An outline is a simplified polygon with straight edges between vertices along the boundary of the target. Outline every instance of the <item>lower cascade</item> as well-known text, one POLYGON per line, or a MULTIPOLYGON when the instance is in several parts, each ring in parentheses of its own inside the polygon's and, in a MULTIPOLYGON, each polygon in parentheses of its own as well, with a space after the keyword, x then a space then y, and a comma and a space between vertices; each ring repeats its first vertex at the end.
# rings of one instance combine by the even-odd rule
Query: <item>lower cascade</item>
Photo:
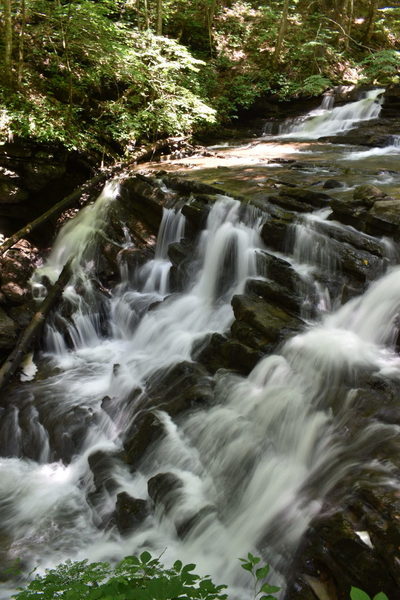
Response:
MULTIPOLYGON (((228 583, 232 597, 253 597, 237 559, 251 551, 272 564, 272 582, 282 587, 281 599, 290 597, 290 568, 303 552, 311 554, 308 527, 321 528, 321 553, 325 552, 324 518, 334 513, 335 502, 348 498, 348 512, 355 523, 350 546, 357 561, 357 552, 380 555, 379 535, 370 524, 363 500, 373 506, 373 485, 383 490, 398 490, 399 469, 394 458, 400 425, 395 401, 400 385, 399 331, 400 283, 397 243, 390 239, 370 199, 362 206, 363 231, 356 231, 352 222, 340 223, 345 200, 311 190, 301 200, 290 187, 263 202, 242 202, 214 189, 197 195, 178 193, 177 178, 166 176, 162 183, 153 176, 150 187, 166 199, 159 211, 159 232, 155 243, 140 246, 123 211, 130 183, 123 179, 109 182, 97 200, 61 228, 48 259, 31 277, 34 298, 41 299, 70 260, 73 273, 58 308, 45 323, 36 378, 11 385, 1 409, 0 507, 1 557, 6 566, 18 557, 25 571, 49 568, 65 560, 113 560, 148 550, 170 565, 177 558, 195 563, 199 572, 210 574, 217 583, 228 583), (108 278, 110 255, 117 273, 108 278)), ((353 106, 332 109, 302 125, 295 135, 314 137, 341 122, 375 118, 380 110, 378 89, 353 106)), ((318 560, 303 577, 312 590, 318 590, 318 560)), ((12 584, 4 583, 0 596, 4 600, 10 598, 12 584)), ((145 176, 133 184, 144 187, 145 176)))

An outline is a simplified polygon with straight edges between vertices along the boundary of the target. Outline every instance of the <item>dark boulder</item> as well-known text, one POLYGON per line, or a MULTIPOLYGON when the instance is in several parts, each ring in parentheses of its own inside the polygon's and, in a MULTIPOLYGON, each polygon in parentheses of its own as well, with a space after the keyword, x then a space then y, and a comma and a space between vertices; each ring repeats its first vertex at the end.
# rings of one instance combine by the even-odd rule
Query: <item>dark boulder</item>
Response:
POLYGON ((299 316, 304 302, 304 297, 301 296, 299 292, 293 292, 285 286, 273 281, 254 279, 247 280, 245 291, 246 294, 251 293, 255 294, 276 305, 282 307, 290 313, 299 316))
POLYGON ((281 214, 269 217, 262 227, 261 232, 261 236, 266 246, 276 250, 284 252, 288 244, 289 231, 297 214, 281 211, 281 214))
POLYGON ((263 353, 254 349, 234 338, 228 338, 220 334, 215 333, 208 336, 202 343, 198 345, 193 354, 194 358, 205 366, 211 373, 215 373, 218 369, 228 369, 236 371, 243 375, 248 375, 263 356, 263 353))
POLYGON ((162 424, 155 414, 148 412, 143 412, 138 414, 129 429, 126 435, 126 439, 124 443, 124 449, 126 453, 126 459, 129 465, 136 467, 138 463, 150 446, 158 440, 162 438, 164 434, 164 429, 162 424))
MULTIPOLYGON (((356 528, 351 520, 341 513, 337 513, 330 516, 322 516, 313 521, 298 551, 295 561, 296 571, 303 582, 306 581, 311 590, 316 589, 324 590, 325 596, 335 598, 339 600, 349 600, 351 586, 359 587, 372 596, 382 591, 394 598, 398 590, 398 584, 389 572, 376 547, 370 547, 356 532, 356 528)), ((289 584, 285 596, 285 600, 297 600, 296 590, 297 584, 292 580, 289 584)))
POLYGON ((142 400, 144 406, 159 409, 167 412, 170 416, 174 416, 186 410, 209 404, 213 397, 212 384, 208 373, 202 366, 193 362, 185 361, 166 369, 162 369, 153 374, 148 380, 147 385, 146 393, 142 400))
POLYGON ((299 319, 292 316, 282 309, 272 304, 257 296, 238 295, 233 297, 232 304, 236 320, 232 326, 232 331, 238 336, 239 340, 247 344, 251 347, 255 347, 260 339, 259 351, 264 349, 268 344, 280 342, 288 336, 293 334, 301 329, 303 322, 299 319))
POLYGON ((344 183, 340 181, 333 179, 329 179, 325 181, 322 187, 324 188, 322 189, 335 189, 339 188, 344 187, 344 183))
POLYGON ((125 492, 120 492, 117 496, 115 511, 115 522, 121 535, 125 535, 129 534, 141 525, 149 514, 148 505, 147 501, 140 499, 134 498, 125 492))
POLYGON ((182 492, 181 491, 184 485, 181 479, 175 474, 167 472, 168 473, 160 473, 151 478, 148 482, 148 493, 154 504, 161 507, 163 512, 167 514, 176 503, 182 492))
POLYGON ((183 206, 182 213, 185 217, 190 226, 191 231, 190 232, 192 236, 204 228, 207 218, 209 210, 209 205, 200 200, 195 198, 183 206))

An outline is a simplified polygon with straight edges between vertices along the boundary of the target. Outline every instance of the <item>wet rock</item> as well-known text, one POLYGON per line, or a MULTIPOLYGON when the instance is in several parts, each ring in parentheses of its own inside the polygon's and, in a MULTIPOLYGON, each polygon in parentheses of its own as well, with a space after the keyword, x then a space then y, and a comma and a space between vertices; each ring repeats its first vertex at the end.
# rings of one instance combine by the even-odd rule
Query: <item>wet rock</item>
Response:
POLYGON ((258 349, 262 350, 267 344, 274 343, 281 341, 290 335, 300 330, 303 324, 301 320, 290 315, 282 309, 272 304, 257 296, 252 296, 238 295, 233 297, 232 304, 236 320, 232 326, 232 332, 238 335, 239 339, 251 347, 257 347, 258 340, 260 340, 260 345, 258 349), (254 335, 250 335, 250 331, 254 331, 254 335), (250 330, 245 328, 250 326, 250 330))
POLYGON ((283 212, 278 216, 273 216, 266 221, 262 227, 261 232, 261 236, 267 247, 284 252, 286 249, 289 229, 293 222, 296 216, 295 213, 283 212))
POLYGON ((344 187, 344 184, 341 182, 337 180, 333 179, 329 179, 325 181, 322 187, 324 188, 322 189, 335 189, 339 188, 344 187))
POLYGON ((300 212, 311 212, 315 209, 311 204, 306 202, 302 202, 291 197, 283 192, 278 195, 268 196, 267 199, 269 203, 275 204, 289 210, 300 212))
POLYGON ((197 181, 182 177, 178 177, 173 175, 166 175, 163 179, 164 183, 169 187, 175 190, 182 192, 186 195, 196 194, 205 195, 209 195, 213 196, 221 193, 221 189, 217 187, 197 181))
POLYGON ((30 300, 31 296, 30 291, 27 287, 21 287, 18 283, 14 282, 9 282, 1 286, 1 291, 7 301, 13 304, 23 304, 30 300))
POLYGON ((400 199, 386 197, 384 200, 377 200, 367 215, 367 230, 369 233, 380 234, 393 234, 397 239, 400 235, 400 199))
POLYGON ((299 293, 290 291, 287 287, 273 281, 268 281, 256 279, 250 279, 246 284, 245 293, 253 293, 278 306, 281 306, 291 314, 299 316, 304 299, 299 293))
POLYGON ((399 560, 400 534, 399 524, 400 516, 400 500, 397 491, 393 488, 361 486, 356 495, 357 500, 348 507, 356 514, 359 521, 359 528, 368 532, 373 548, 384 564, 384 570, 387 574, 387 579, 395 582, 396 590, 400 589, 400 564, 399 560))
POLYGON ((308 205, 315 208, 321 208, 329 206, 332 199, 332 197, 322 192, 318 192, 311 190, 298 187, 294 188, 290 187, 287 187, 279 192, 279 197, 286 197, 297 201, 300 205, 304 202, 307 206, 307 211, 309 211, 308 205))
POLYGON ((23 171, 23 179, 25 187, 29 190, 36 191, 41 190, 44 186, 44 182, 48 183, 63 176, 66 171, 66 166, 65 162, 54 162, 57 160, 52 152, 38 152, 35 156, 35 160, 31 162, 27 162, 24 166, 23 171))
POLYGON ((263 356, 263 353, 250 347, 236 339, 228 338, 220 334, 215 333, 207 337, 195 350, 193 354, 194 358, 205 366, 211 373, 215 373, 218 369, 228 369, 236 371, 241 374, 248 375, 263 356))
POLYGON ((340 198, 332 199, 331 206, 333 213, 333 217, 346 224, 351 225, 359 229, 363 230, 366 216, 368 212, 377 200, 381 199, 387 195, 375 186, 367 184, 356 187, 352 197, 340 198))
POLYGON ((151 445, 164 436, 164 428, 157 416, 150 412, 141 412, 136 417, 126 434, 126 439, 124 443, 124 449, 126 453, 126 459, 128 464, 132 467, 136 467, 138 463, 151 445))
POLYGON ((193 259, 194 247, 192 243, 184 239, 183 241, 170 244, 168 248, 168 256, 172 264, 170 272, 170 285, 172 291, 181 291, 185 286, 189 278, 189 266, 193 259))
POLYGON ((119 532, 123 535, 129 534, 140 526, 149 514, 148 504, 145 500, 134 498, 125 492, 120 492, 117 497, 115 512, 115 521, 119 532))
POLYGON ((27 200, 28 196, 27 192, 23 190, 14 183, 0 180, 0 214, 7 215, 7 205, 14 204, 18 204, 22 203, 27 200))
POLYGON ((87 429, 92 427, 96 420, 96 416, 91 409, 81 406, 77 406, 67 412, 59 414, 50 412, 40 409, 40 419, 49 434, 50 447, 54 460, 61 459, 67 463, 69 463, 73 456, 79 453, 86 436, 87 429))
POLYGON ((163 410, 171 416, 175 416, 183 411, 209 404, 213 397, 213 394, 209 374, 202 366, 192 362, 185 361, 175 365, 170 368, 158 371, 151 376, 148 381, 146 396, 142 401, 147 408, 149 407, 163 410))
MULTIPOLYGON (((315 519, 308 531, 297 553, 295 560, 295 569, 315 592, 318 580, 322 584, 319 589, 329 589, 331 594, 326 597, 341 600, 347 600, 350 596, 350 587, 355 586, 361 588, 372 597, 381 591, 394 598, 398 590, 398 583, 388 571, 385 563, 375 547, 371 547, 364 542, 356 532, 356 528, 353 522, 340 513, 315 519)), ((296 591, 296 581, 290 582, 284 600, 297 600, 296 591)))
POLYGON ((356 187, 353 193, 353 200, 361 205, 363 205, 369 208, 378 200, 385 198, 388 195, 380 189, 373 185, 368 184, 364 184, 356 187))
POLYGON ((316 231, 320 232, 329 237, 333 238, 339 242, 347 243, 357 249, 363 250, 380 258, 384 258, 387 254, 387 249, 384 243, 377 239, 359 231, 334 224, 329 221, 322 221, 318 222, 314 222, 313 226, 316 231))
POLYGON ((217 511, 215 507, 211 505, 207 505, 202 508, 193 515, 183 518, 183 520, 177 523, 177 533, 180 538, 183 539, 195 534, 197 527, 201 526, 202 522, 206 520, 211 517, 211 518, 215 519, 217 511))
POLYGON ((0 350, 7 350, 13 348, 16 341, 17 334, 17 330, 15 322, 10 318, 4 310, 0 306, 0 350))
POLYGON ((204 226, 206 222, 209 210, 209 206, 198 200, 194 200, 189 203, 185 204, 182 209, 182 213, 187 220, 191 228, 191 233, 192 235, 201 230, 204 226))
POLYGON ((368 252, 356 249, 349 245, 344 243, 335 242, 332 246, 332 250, 336 255, 339 265, 343 272, 358 279, 363 282, 372 280, 384 272, 386 263, 368 252))
POLYGON ((88 461, 93 477, 93 482, 95 487, 95 491, 98 492, 104 490, 104 489, 111 493, 116 489, 117 485, 113 476, 115 470, 116 458, 116 454, 111 454, 104 451, 100 450, 95 452, 88 457, 88 461))
POLYGON ((122 181, 120 189, 120 202, 127 207, 130 211, 147 225, 152 231, 157 232, 162 219, 163 210, 162 207, 168 197, 159 187, 154 179, 138 175, 122 181))
POLYGON ((174 505, 175 505, 181 494, 181 490, 184 484, 178 476, 172 473, 166 472, 168 473, 160 473, 151 478, 148 482, 148 492, 150 497, 156 506, 160 506, 165 513, 168 513, 174 505))

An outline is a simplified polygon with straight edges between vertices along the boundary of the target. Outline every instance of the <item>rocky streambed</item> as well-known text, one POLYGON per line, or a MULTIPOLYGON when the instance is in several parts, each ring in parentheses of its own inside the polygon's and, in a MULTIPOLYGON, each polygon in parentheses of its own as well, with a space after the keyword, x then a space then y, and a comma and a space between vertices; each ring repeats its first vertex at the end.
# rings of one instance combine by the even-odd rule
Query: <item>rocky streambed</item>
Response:
MULTIPOLYGON (((285 600, 346 600, 353 584, 372 595, 382 590, 395 599, 400 588, 399 549, 399 405, 398 313, 399 173, 394 140, 387 138, 391 153, 361 148, 366 139, 365 124, 337 147, 327 142, 281 141, 265 138, 209 149, 210 156, 147 165, 124 173, 118 192, 90 242, 90 267, 74 279, 74 288, 52 318, 37 350, 39 373, 35 380, 10 386, 3 396, 0 435, 5 475, 0 497, 6 510, 2 528, 4 563, 18 555, 29 565, 40 556, 43 565, 66 556, 113 556, 146 547, 168 546, 167 555, 183 552, 205 569, 211 569, 205 557, 211 555, 216 576, 238 585, 227 564, 239 553, 255 549, 286 579, 285 600), (48 511, 38 509, 36 488, 12 487, 27 469, 40 478, 47 465, 67 482, 61 490, 50 477, 48 511), (205 237, 212 238, 213 219, 220 232, 228 222, 226 236, 211 256, 205 237), (25 531, 26 514, 15 498, 16 491, 35 508, 35 524, 25 531), (86 523, 79 542, 70 543, 83 516, 86 523), (185 225, 166 226, 166 210, 172 219, 185 217, 185 225), (197 302, 205 306, 212 299, 213 313, 197 312, 197 302), (211 285, 200 273, 217 268, 211 285), (244 268, 239 259, 246 252, 252 257, 244 268), (219 201, 226 220, 217 221, 219 201), (93 554, 93 538, 102 551, 93 554)), ((36 306, 26 281, 39 261, 38 252, 25 240, 2 258, 0 346, 5 356, 36 306)), ((86 245, 81 257, 87 263, 86 245)))

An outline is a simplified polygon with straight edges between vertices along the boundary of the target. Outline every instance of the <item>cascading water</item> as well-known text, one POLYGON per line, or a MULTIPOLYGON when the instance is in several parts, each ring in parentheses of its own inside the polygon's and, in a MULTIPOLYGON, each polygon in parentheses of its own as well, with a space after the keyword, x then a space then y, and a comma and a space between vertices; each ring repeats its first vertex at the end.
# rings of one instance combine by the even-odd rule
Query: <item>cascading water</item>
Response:
POLYGON ((279 137, 314 140, 319 138, 337 134, 353 128, 360 122, 377 118, 381 110, 383 89, 377 89, 366 92, 365 97, 357 101, 335 108, 328 108, 324 102, 321 108, 311 112, 302 122, 283 124, 280 128, 279 137))
MULTIPOLYGON (((258 269, 257 256, 265 250, 258 233, 264 214, 245 209, 229 197, 217 196, 192 256, 185 289, 178 294, 171 285, 168 246, 185 236, 185 219, 177 209, 165 209, 154 257, 132 269, 120 258, 121 279, 108 298, 96 292, 96 242, 104 234, 108 209, 119 188, 112 183, 94 204, 63 229, 46 264, 33 277, 33 286, 41 296, 44 276, 53 280, 72 256, 75 275, 64 295, 69 309, 59 312, 48 326, 43 363, 48 375, 12 390, 2 411, 0 475, 0 515, 4 557, 20 557, 27 568, 52 566, 66 558, 95 560, 114 559, 148 548, 168 562, 178 558, 198 564, 198 571, 210 573, 216 581, 229 583, 241 598, 248 596, 236 559, 252 550, 274 563, 276 581, 284 585, 281 576, 311 518, 320 510, 325 495, 357 464, 376 472, 377 466, 363 452, 394 432, 396 426, 376 422, 366 428, 358 439, 343 441, 340 425, 332 415, 330 399, 352 405, 352 384, 360 370, 400 380, 400 361, 397 354, 400 270, 394 267, 363 294, 340 307, 343 281, 335 241, 321 232, 325 228, 340 229, 343 239, 352 235, 351 228, 327 221, 329 209, 303 216, 292 224, 286 255, 276 253, 290 264, 302 282, 304 329, 258 363, 247 378, 220 369, 212 379, 213 397, 209 404, 173 418, 159 407, 155 413, 164 435, 148 449, 133 472, 120 457, 126 435, 146 400, 146 391, 154 373, 191 359, 192 351, 212 332, 226 333, 233 319, 231 296, 243 293, 247 279, 269 277, 258 269), (111 519, 119 492, 148 501, 148 480, 160 473, 169 474, 181 482, 169 511, 151 512, 135 531, 121 535, 111 519), (108 481, 98 490, 91 467, 96 456, 106 457, 108 481), (336 293, 328 283, 331 279, 339 282, 336 293)), ((377 109, 377 93, 336 113, 329 109, 328 119, 313 124, 311 138, 327 134, 327 123, 369 118, 377 109)), ((383 242, 364 235, 363 242, 378 245, 381 259, 374 275, 383 273, 393 257, 383 242)), ((379 476, 390 484, 390 465, 379 465, 379 476)), ((128 235, 124 251, 133 247, 128 235)), ((0 598, 10 599, 6 589, 0 598)))
MULTIPOLYGON (((46 566, 67 556, 107 557, 119 545, 118 555, 132 551, 132 540, 123 541, 97 530, 98 518, 88 503, 86 498, 92 484, 87 458, 100 449, 111 453, 121 448, 121 438, 136 409, 126 400, 133 388, 144 387, 146 377, 156 370, 189 359, 193 343, 212 331, 224 331, 232 319, 230 300, 233 294, 241 292, 248 277, 256 273, 255 249, 261 245, 254 217, 240 218, 240 203, 221 195, 210 211, 208 225, 201 235, 193 263, 196 274, 183 294, 172 296, 148 313, 146 308, 165 297, 169 290, 167 272, 171 266, 166 256, 167 245, 182 236, 184 225, 183 216, 165 209, 160 238, 154 259, 139 269, 132 281, 122 281, 108 304, 111 338, 105 337, 95 330, 96 342, 85 334, 93 315, 87 310, 91 295, 91 286, 84 286, 80 304, 75 304, 71 327, 75 333, 71 351, 66 345, 50 343, 48 358, 53 373, 46 381, 33 383, 24 391, 32 411, 36 402, 42 420, 35 419, 39 428, 55 426, 58 440, 49 453, 49 438, 38 445, 34 462, 22 460, 21 439, 27 433, 21 430, 18 417, 19 406, 26 401, 17 396, 11 400, 7 427, 6 456, 0 463, 1 479, 0 489, 1 505, 6 507, 2 521, 4 529, 16 536, 9 551, 12 557, 23 544, 26 560, 41 556, 40 562, 46 566), (101 408, 102 399, 108 396, 119 406, 119 416, 114 423, 101 408), (75 456, 68 465, 45 461, 54 456, 75 456), (121 308, 121 302, 129 305, 130 312, 139 312, 139 318, 134 323, 121 308), (225 267, 229 277, 221 283, 219 270, 225 267), (62 432, 57 422, 69 422, 71 428, 62 432), (126 298, 127 290, 134 285, 130 298, 126 298), (45 546, 38 548, 40 538, 45 546), (33 521, 25 525, 33 515, 33 521)), ((85 214, 76 220, 76 230, 71 222, 62 230, 49 261, 34 277, 34 286, 40 286, 43 274, 60 271, 63 263, 72 256, 78 276, 72 283, 81 284, 92 276, 92 251, 86 242, 94 229, 102 230, 101 215, 107 215, 101 207, 108 202, 106 192, 101 195, 88 228, 85 214)), ((115 468, 123 489, 132 489, 135 483, 126 469, 116 461, 115 468)), ((72 284, 66 293, 68 302, 77 292, 72 284)), ((50 327, 55 337, 56 320, 50 327)), ((139 535, 136 546, 141 544, 139 535)))

